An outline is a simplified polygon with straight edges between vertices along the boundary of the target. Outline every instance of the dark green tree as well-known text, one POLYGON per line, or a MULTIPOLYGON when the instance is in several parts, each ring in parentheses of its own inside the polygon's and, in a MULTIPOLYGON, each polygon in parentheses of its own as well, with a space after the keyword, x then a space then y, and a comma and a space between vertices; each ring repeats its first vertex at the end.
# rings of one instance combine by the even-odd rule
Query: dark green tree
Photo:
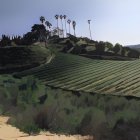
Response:
POLYGON ((24 35, 23 36, 23 45, 30 45, 35 42, 36 42, 38 37, 34 34, 32 32, 28 32, 24 35))
POLYGON ((138 51, 130 49, 129 54, 128 52, 128 57, 135 58, 139 58, 140 54, 138 51))
POLYGON ((43 24, 34 24, 32 27, 31 32, 26 33, 23 37, 23 44, 27 45, 31 45, 32 43, 39 42, 45 42, 46 45, 46 42, 49 36, 49 30, 48 32, 43 24))
POLYGON ((36 24, 35 23, 32 27, 32 30, 31 31, 36 38, 36 42, 37 41, 43 42, 47 40, 45 39, 47 39, 49 34, 46 29, 44 25, 36 24))
POLYGON ((121 45, 118 43, 116 43, 113 49, 114 53, 117 54, 118 54, 121 49, 122 49, 122 45, 121 45))
POLYGON ((107 49, 109 50, 113 50, 113 44, 109 42, 105 42, 105 47, 109 48, 107 49))
POLYGON ((102 55, 104 53, 105 49, 105 42, 101 41, 97 43, 96 42, 95 48, 96 46, 96 51, 98 55, 102 55))
POLYGON ((2 47, 6 46, 10 46, 11 45, 11 41, 9 36, 3 35, 2 34, 2 38, 0 42, 0 46, 2 47))

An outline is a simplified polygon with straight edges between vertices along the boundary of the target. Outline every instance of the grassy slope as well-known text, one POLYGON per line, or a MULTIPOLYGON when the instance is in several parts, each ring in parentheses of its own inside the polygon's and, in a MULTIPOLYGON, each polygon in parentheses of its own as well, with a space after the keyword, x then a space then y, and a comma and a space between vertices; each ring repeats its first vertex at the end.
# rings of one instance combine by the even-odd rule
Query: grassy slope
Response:
POLYGON ((0 48, 0 73, 6 73, 13 72, 30 68, 34 67, 46 62, 47 57, 51 56, 50 55, 50 53, 46 48, 39 46, 17 46, 19 47, 14 47, 0 48))
POLYGON ((33 75, 38 78, 47 85, 64 89, 68 90, 77 91, 89 92, 103 94, 110 94, 124 96, 133 96, 140 97, 140 62, 139 60, 131 61, 121 61, 99 60, 93 60, 86 58, 69 54, 65 54, 59 53, 56 57, 50 64, 41 66, 42 67, 31 69, 33 70, 28 70, 17 74, 17 76, 20 76, 33 75))

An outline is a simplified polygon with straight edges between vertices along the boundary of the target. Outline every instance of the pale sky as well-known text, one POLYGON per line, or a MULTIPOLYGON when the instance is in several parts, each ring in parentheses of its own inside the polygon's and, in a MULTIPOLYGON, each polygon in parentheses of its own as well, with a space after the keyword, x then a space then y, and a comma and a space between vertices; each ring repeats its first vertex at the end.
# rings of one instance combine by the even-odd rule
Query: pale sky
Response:
POLYGON ((53 26, 56 27, 56 21, 54 17, 55 14, 62 14, 62 15, 66 14, 69 19, 74 20, 77 22, 76 28, 76 32, 77 36, 85 36, 89 37, 88 25, 87 20, 89 19, 91 20, 91 24, 92 36, 93 40, 104 41, 108 41, 114 44, 118 42, 123 45, 129 45, 140 44, 140 0, 0 0, 0 34, 13 35, 22 35, 27 32, 31 30, 31 26, 36 23, 40 23, 38 17, 43 16, 52 23, 53 26))

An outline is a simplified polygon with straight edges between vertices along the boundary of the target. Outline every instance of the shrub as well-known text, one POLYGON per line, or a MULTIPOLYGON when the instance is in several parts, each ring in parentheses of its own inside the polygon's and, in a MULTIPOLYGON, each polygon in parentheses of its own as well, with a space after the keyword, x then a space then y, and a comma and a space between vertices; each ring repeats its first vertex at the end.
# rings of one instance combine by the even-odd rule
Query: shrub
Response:
POLYGON ((29 124, 25 126, 22 128, 22 132, 23 130, 24 132, 30 134, 28 135, 38 134, 40 131, 39 127, 37 125, 33 124, 29 124))
POLYGON ((39 128, 44 129, 49 129, 49 124, 47 114, 48 116, 47 112, 48 113, 46 109, 45 109, 41 111, 36 115, 35 119, 35 123, 39 128))

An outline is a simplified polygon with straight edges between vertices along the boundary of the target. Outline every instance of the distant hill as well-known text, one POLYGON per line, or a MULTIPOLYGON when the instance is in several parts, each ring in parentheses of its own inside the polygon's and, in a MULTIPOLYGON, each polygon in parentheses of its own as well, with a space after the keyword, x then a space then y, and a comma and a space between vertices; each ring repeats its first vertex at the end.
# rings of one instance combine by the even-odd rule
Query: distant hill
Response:
POLYGON ((124 47, 135 48, 140 48, 140 44, 136 44, 138 45, 128 45, 124 47))
POLYGON ((136 50, 140 52, 140 44, 136 44, 138 45, 128 45, 124 47, 128 47, 132 49, 136 50))

